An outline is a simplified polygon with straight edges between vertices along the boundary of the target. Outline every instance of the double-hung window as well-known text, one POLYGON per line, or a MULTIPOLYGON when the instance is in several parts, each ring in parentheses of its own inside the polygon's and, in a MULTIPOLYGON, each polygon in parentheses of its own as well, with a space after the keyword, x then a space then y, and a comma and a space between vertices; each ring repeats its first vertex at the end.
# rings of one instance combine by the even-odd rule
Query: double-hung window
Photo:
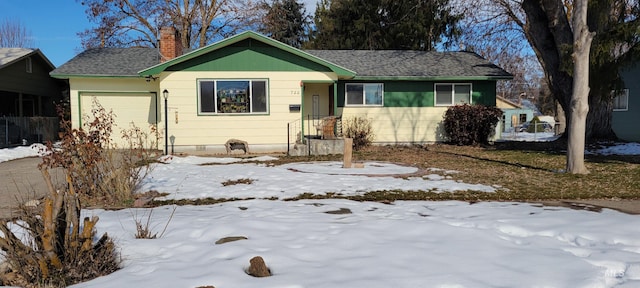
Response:
POLYGON ((383 83, 347 83, 345 87, 345 106, 383 106, 383 83))
POLYGON ((624 89, 620 91, 619 91, 617 95, 613 98, 613 111, 627 111, 628 109, 628 103, 629 89, 624 89))
POLYGON ((471 84, 435 84, 435 106, 447 106, 467 104, 471 104, 471 84))
POLYGON ((199 114, 264 114, 268 113, 268 92, 266 80, 214 80, 204 79, 198 81, 199 105, 199 114))

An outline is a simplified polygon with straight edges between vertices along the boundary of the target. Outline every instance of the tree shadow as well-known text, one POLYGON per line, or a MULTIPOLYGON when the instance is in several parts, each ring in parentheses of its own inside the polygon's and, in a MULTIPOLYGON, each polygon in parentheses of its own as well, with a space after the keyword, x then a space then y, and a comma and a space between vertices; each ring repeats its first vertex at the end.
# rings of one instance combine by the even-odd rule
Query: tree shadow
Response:
MULTIPOLYGON (((566 137, 561 137, 554 141, 542 142, 507 141, 503 142, 496 142, 493 146, 495 150, 512 151, 544 152, 549 154, 564 155, 567 151, 568 142, 566 137)), ((612 155, 590 154, 585 154, 585 162, 598 163, 619 163, 640 164, 640 155, 612 155)), ((602 144, 595 143, 587 144, 587 151, 594 150, 603 146, 602 144)))

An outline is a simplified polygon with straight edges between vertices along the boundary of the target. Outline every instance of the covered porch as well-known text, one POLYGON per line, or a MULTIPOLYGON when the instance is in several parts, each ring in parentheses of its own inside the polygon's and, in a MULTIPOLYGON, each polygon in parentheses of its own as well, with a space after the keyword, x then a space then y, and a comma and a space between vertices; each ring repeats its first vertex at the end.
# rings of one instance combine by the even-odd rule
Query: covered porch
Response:
POLYGON ((301 84, 301 94, 300 119, 288 124, 289 134, 288 154, 296 156, 307 155, 318 155, 339 154, 343 154, 344 144, 342 130, 342 115, 338 114, 337 101, 337 81, 326 82, 322 81, 303 81, 301 84))

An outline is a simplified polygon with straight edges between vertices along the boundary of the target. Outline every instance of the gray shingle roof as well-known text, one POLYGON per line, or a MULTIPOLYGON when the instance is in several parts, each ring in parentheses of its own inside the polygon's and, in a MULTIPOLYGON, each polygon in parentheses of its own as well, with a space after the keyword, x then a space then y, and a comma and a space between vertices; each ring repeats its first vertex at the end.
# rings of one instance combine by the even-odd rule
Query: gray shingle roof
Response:
POLYGON ((437 77, 490 77, 507 78, 512 77, 509 73, 472 52, 443 52, 399 50, 304 50, 308 53, 356 72, 358 77, 422 77, 426 78, 437 77))
POLYGON ((30 57, 33 55, 37 55, 42 58, 47 65, 52 69, 55 67, 43 53, 39 49, 23 48, 0 48, 0 69, 1 69, 23 59, 23 58, 30 57))
POLYGON ((159 51, 155 48, 147 48, 136 47, 132 48, 97 48, 87 50, 81 53, 50 73, 51 75, 56 76, 82 75, 85 76, 139 76, 138 71, 139 71, 159 63, 159 51))
MULTIPOLYGON (((305 52, 356 72, 358 77, 415 77, 419 78, 454 77, 486 77, 507 78, 512 77, 509 73, 472 52, 435 52, 400 50, 306 50, 305 52)), ((159 63, 159 54, 157 48, 98 48, 86 50, 50 73, 51 75, 63 78, 74 75, 81 76, 139 76, 138 72, 159 63)))
POLYGON ((35 51, 33 49, 23 48, 0 48, 0 67, 4 66, 33 52, 35 51))

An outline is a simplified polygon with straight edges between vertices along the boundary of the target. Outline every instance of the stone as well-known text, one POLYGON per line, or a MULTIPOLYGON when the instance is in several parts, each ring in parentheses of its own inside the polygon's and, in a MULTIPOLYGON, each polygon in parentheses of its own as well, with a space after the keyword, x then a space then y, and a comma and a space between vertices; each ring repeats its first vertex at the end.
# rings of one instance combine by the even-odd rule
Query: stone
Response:
POLYGON ((227 154, 232 154, 230 153, 234 150, 243 150, 245 154, 249 154, 249 146, 247 142, 242 140, 236 139, 229 139, 225 144, 225 146, 227 154))
POLYGON ((243 240, 247 240, 248 238, 244 236, 231 236, 229 237, 225 237, 220 239, 215 242, 216 245, 223 244, 236 241, 243 240))
POLYGON ((350 209, 346 208, 340 208, 339 210, 335 210, 329 211, 324 212, 324 213, 331 214, 338 214, 336 215, 343 214, 352 214, 352 211, 350 209))
POLYGON ((255 256, 257 257, 253 257, 250 261, 250 266, 247 272, 250 275, 256 277, 267 277, 271 276, 270 270, 268 268, 265 263, 264 259, 260 256, 255 256))

